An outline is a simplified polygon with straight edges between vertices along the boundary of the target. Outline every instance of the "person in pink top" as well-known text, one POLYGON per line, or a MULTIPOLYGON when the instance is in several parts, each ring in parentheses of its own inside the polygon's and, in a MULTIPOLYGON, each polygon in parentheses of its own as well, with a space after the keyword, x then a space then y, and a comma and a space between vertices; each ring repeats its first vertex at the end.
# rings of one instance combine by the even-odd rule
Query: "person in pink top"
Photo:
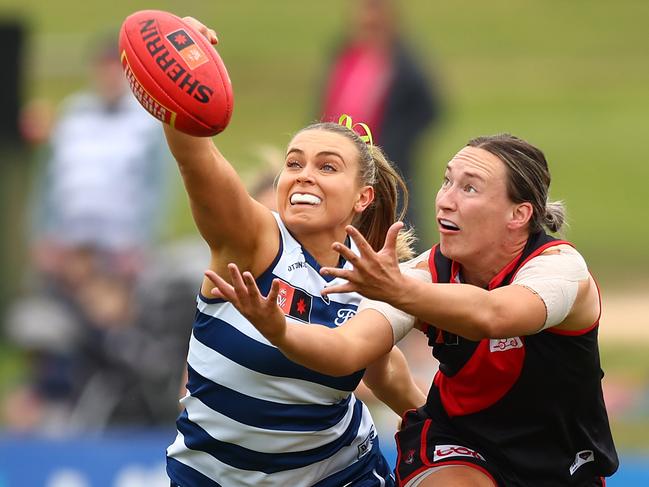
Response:
MULTIPOLYGON (((354 0, 354 9, 350 20, 349 33, 337 49, 330 66, 322 92, 320 112, 321 121, 336 121, 342 112, 348 114, 355 120, 362 120, 370 127, 375 141, 399 168, 409 186, 410 193, 415 194, 412 182, 415 178, 413 161, 416 144, 426 129, 440 117, 440 100, 434 84, 403 40, 398 27, 398 14, 394 0, 354 0)), ((416 204, 408 209, 407 222, 417 227, 416 216, 413 210, 416 204)))

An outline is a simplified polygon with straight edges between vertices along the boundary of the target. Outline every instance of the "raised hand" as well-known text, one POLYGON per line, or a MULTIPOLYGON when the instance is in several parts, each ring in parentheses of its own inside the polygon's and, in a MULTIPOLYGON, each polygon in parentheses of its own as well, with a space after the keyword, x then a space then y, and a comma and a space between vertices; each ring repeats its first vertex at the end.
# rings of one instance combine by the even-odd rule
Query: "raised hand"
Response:
POLYGON ((211 291, 213 296, 227 300, 267 338, 271 343, 275 343, 283 338, 286 332, 286 320, 283 312, 276 302, 279 291, 279 280, 273 280, 269 294, 265 297, 261 294, 251 273, 247 271, 242 274, 236 264, 231 263, 227 266, 231 278, 232 286, 212 270, 205 270, 205 276, 216 286, 211 291))
POLYGON ((330 267, 323 267, 320 272, 323 275, 333 276, 344 279, 347 283, 328 286, 321 293, 325 295, 334 293, 357 292, 368 298, 388 302, 399 293, 401 280, 403 277, 400 271, 396 251, 396 243, 399 232, 403 227, 403 222, 396 222, 388 230, 383 248, 379 252, 375 252, 359 231, 351 225, 346 227, 346 231, 356 244, 360 252, 360 256, 353 253, 349 248, 338 242, 331 247, 353 265, 353 270, 330 267))
POLYGON ((187 16, 181 19, 188 24, 197 31, 206 37, 210 43, 215 45, 218 44, 218 38, 215 31, 212 29, 210 29, 201 22, 194 18, 195 17, 187 16))

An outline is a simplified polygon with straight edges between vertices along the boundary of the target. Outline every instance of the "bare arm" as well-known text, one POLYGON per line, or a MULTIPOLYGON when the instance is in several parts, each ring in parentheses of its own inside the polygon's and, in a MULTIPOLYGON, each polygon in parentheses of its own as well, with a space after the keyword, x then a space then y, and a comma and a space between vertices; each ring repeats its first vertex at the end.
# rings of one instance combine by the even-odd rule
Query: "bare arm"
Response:
POLYGON ((533 334, 541 328, 545 320, 546 314, 545 307, 541 299, 528 289, 521 286, 506 286, 489 291, 467 284, 426 284, 405 276, 403 294, 395 298, 392 305, 416 316, 421 320, 449 332, 474 340, 486 338, 503 338, 533 334))
POLYGON ((344 376, 364 368, 392 350, 393 340, 392 327, 381 313, 371 309, 360 312, 341 326, 333 329, 323 326, 298 324, 287 322, 283 313, 277 304, 278 284, 275 280, 268 295, 265 299, 260 293, 250 272, 240 273, 236 265, 230 264, 228 268, 233 285, 229 284, 212 271, 206 271, 206 275, 217 287, 211 292, 231 302, 272 344, 276 346, 291 360, 319 372, 334 376, 344 376))
POLYGON ((371 389, 375 396, 392 409, 397 415, 402 416, 407 410, 416 408, 426 403, 426 396, 415 383, 409 369, 406 359, 399 348, 393 347, 390 353, 383 356, 367 367, 363 380, 366 385, 371 389))
POLYGON ((470 339, 499 338, 532 334, 541 328, 545 320, 546 312, 543 301, 531 291, 521 286, 506 286, 489 291, 468 284, 436 284, 426 283, 403 274, 398 265, 395 250, 396 237, 402 225, 396 224, 389 229, 384 248, 379 252, 374 252, 359 232, 350 226, 346 229, 358 245, 361 255, 357 256, 343 246, 335 244, 334 248, 354 265, 354 270, 323 268, 321 273, 343 278, 349 282, 327 288, 324 293, 356 291, 369 298, 386 302, 399 309, 439 328, 470 339))
MULTIPOLYGON (((255 255, 258 249, 269 247, 268 242, 278 241, 275 223, 270 211, 250 197, 243 183, 235 170, 215 146, 211 138, 195 137, 180 132, 165 124, 164 131, 170 150, 177 162, 189 198, 193 216, 199 231, 212 250, 212 268, 220 253, 224 252, 231 261, 237 262, 244 268, 256 267, 253 258, 264 261, 268 260, 267 255, 255 255)), ((217 42, 214 32, 192 17, 185 17, 184 20, 213 43, 217 42)), ((276 248, 270 250, 271 260, 276 248)), ((268 262, 257 264, 260 268, 268 262)))
POLYGON ((239 176, 234 169, 218 150, 210 138, 195 137, 184 134, 165 124, 164 129, 169 147, 178 165, 190 201, 193 217, 202 236, 213 250, 219 250, 224 248, 237 249, 239 254, 251 254, 259 243, 263 231, 272 231, 274 223, 270 211, 251 198, 239 176))

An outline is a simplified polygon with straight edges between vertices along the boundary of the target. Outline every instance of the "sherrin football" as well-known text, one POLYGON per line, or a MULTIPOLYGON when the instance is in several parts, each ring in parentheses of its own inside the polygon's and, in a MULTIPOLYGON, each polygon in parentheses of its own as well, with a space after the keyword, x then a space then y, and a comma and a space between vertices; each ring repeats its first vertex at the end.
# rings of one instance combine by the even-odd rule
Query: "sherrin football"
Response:
POLYGON ((140 104, 156 118, 185 133, 196 136, 212 136, 224 130, 230 121, 233 108, 232 86, 226 68, 217 52, 204 36, 196 31, 180 18, 170 13, 156 10, 141 10, 127 17, 120 29, 119 46, 122 65, 130 87, 140 104))

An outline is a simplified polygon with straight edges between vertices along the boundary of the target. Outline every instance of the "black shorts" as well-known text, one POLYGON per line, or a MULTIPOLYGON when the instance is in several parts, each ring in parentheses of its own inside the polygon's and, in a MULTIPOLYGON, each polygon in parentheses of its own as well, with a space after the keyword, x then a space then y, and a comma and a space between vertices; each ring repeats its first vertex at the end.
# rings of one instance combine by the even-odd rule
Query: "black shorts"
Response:
POLYGON ((433 425, 433 421, 425 412, 422 407, 416 410, 410 410, 404 415, 400 431, 395 436, 398 453, 396 471, 397 485, 403 486, 415 476, 430 468, 453 465, 472 467, 481 471, 491 478, 496 485, 504 487, 504 483, 495 465, 481 452, 473 446, 451 435, 440 432, 433 425))
MULTIPOLYGON (((484 473, 499 487, 518 485, 533 486, 533 482, 520 482, 507 467, 500 467, 505 464, 501 458, 495 458, 478 446, 468 442, 450 428, 444 426, 444 421, 432 420, 423 407, 416 410, 411 410, 405 413, 400 430, 395 435, 398 454, 395 472, 398 486, 404 486, 409 481, 426 470, 437 467, 454 465, 474 468, 484 473)), ((606 485, 603 478, 597 477, 583 487, 602 487, 606 485)))

